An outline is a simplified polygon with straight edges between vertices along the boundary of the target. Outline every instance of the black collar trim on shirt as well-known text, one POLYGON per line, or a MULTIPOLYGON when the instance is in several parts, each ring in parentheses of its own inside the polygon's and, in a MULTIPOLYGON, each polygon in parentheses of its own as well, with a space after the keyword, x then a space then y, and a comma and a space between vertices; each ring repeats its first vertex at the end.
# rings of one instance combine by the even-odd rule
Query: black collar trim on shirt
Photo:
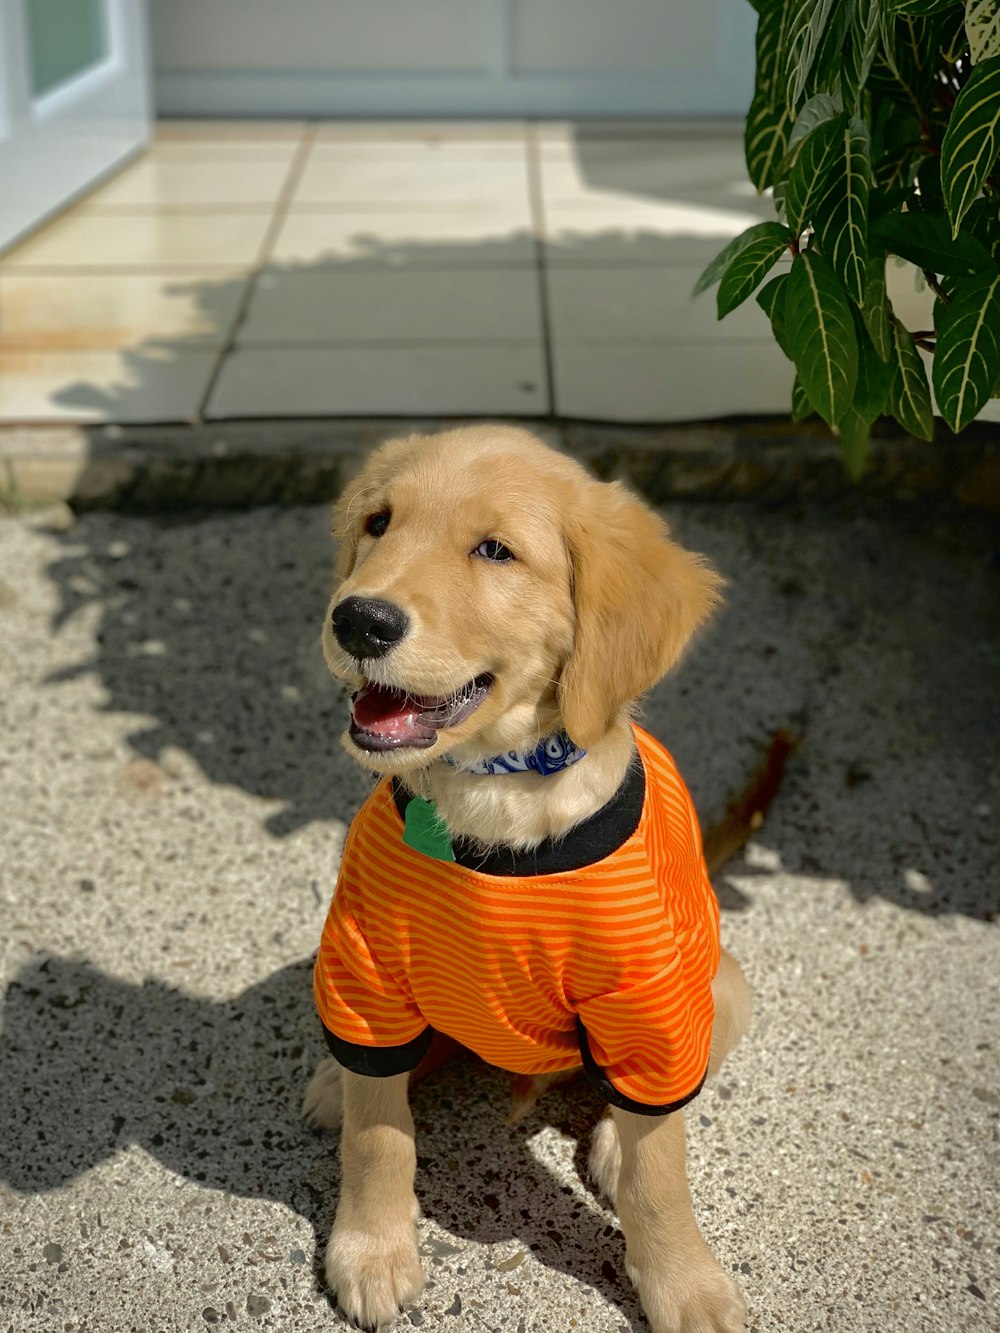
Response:
MULTIPOLYGON (((485 850, 473 840, 462 837, 454 839, 452 843, 456 864, 485 875, 520 877, 571 872, 596 863, 613 853, 633 835, 640 821, 645 797, 645 773, 641 760, 635 756, 616 794, 604 807, 557 839, 549 838, 527 851, 501 846, 485 850)), ((394 777, 391 792, 397 809, 402 819, 412 797, 394 777)))

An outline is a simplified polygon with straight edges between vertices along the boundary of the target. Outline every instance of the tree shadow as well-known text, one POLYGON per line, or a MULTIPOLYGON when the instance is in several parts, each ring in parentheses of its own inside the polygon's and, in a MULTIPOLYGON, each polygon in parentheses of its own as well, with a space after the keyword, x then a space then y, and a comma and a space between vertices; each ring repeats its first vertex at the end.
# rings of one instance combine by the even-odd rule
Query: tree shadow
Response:
MULTIPOLYGON (((305 1082, 324 1050, 312 1000, 311 959, 291 964, 225 1002, 197 998, 153 980, 137 985, 105 975, 85 960, 39 955, 22 966, 3 996, 0 1048, 0 1180, 22 1195, 59 1190, 132 1144, 178 1176, 237 1197, 274 1200, 308 1220, 316 1238, 315 1273, 322 1282, 322 1256, 335 1208, 339 1176, 334 1137, 308 1129, 298 1111, 305 1082)), ((416 1088, 412 1097, 420 1161, 418 1191, 424 1215, 455 1236, 488 1245, 518 1239, 542 1264, 587 1283, 639 1325, 639 1308, 624 1276, 621 1241, 611 1217, 588 1192, 558 1180, 529 1150, 528 1142, 552 1114, 560 1133, 579 1142, 578 1164, 603 1106, 584 1083, 546 1099, 542 1109, 513 1129, 505 1128, 506 1077, 470 1058, 457 1061, 416 1088)))
MULTIPOLYGON (((1000 647, 996 570, 989 561, 991 531, 966 516, 872 513, 854 508, 676 505, 669 516, 681 542, 710 556, 729 580, 726 606, 673 674, 645 701, 644 717, 675 753, 705 825, 713 822, 748 779, 774 729, 785 726, 804 738, 757 844, 770 854, 731 865, 718 882, 724 907, 740 909, 761 870, 843 881, 860 902, 879 896, 923 914, 995 914, 999 735, 995 673, 1000 647)), ((193 757, 208 780, 242 789, 280 807, 264 817, 265 832, 279 838, 313 820, 350 819, 370 784, 339 746, 348 702, 326 673, 317 640, 331 580, 327 510, 320 506, 152 520, 91 512, 58 538, 66 550, 49 568, 61 598, 52 633, 87 607, 100 607, 92 656, 47 678, 49 688, 82 673, 94 673, 106 694, 105 711, 140 718, 127 740, 137 754, 156 762, 173 746, 193 757)))
POLYGON ((347 697, 326 671, 319 644, 321 620, 331 584, 331 554, 327 513, 280 510, 233 515, 222 525, 199 514, 156 521, 124 520, 124 527, 106 516, 89 515, 66 538, 67 554, 49 568, 62 598, 52 632, 95 602, 103 611, 93 657, 49 676, 50 686, 88 672, 97 673, 108 693, 107 711, 142 715, 143 719, 127 739, 136 754, 157 763, 168 746, 179 746, 193 757, 209 781, 236 787, 283 806, 265 820, 269 833, 282 837, 310 820, 344 818, 344 803, 359 805, 365 794, 365 778, 340 748, 347 697))

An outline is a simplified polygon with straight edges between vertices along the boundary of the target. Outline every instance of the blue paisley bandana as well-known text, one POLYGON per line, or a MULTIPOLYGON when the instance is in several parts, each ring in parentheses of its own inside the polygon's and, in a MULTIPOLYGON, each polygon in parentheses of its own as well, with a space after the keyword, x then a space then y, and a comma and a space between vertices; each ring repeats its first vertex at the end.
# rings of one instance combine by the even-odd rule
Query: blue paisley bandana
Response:
POLYGON ((578 747, 564 732, 544 738, 534 749, 525 752, 512 750, 488 759, 470 763, 461 762, 444 755, 445 762, 464 772, 482 775, 495 775, 525 772, 533 772, 546 776, 562 771, 585 757, 587 750, 578 747))

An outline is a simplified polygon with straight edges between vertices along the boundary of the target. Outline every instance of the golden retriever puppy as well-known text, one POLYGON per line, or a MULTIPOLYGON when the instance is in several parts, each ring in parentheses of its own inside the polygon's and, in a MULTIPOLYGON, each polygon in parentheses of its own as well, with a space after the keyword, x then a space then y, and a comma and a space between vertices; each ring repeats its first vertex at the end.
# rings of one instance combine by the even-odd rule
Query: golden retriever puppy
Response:
POLYGON ((734 1333, 745 1326, 742 1296, 711 1254, 694 1221, 686 1178, 683 1108, 740 1038, 749 1022, 749 992, 738 965, 719 945, 718 918, 691 800, 667 752, 631 721, 634 701, 669 670, 717 602, 721 581, 705 560, 676 546, 661 519, 617 484, 601 483, 522 429, 485 425, 388 443, 376 452, 336 505, 337 584, 322 633, 327 666, 354 691, 344 746, 362 766, 384 776, 351 828, 316 967, 316 996, 334 1061, 321 1066, 306 1095, 306 1111, 323 1124, 342 1119, 342 1190, 326 1257, 326 1275, 348 1317, 368 1329, 389 1321, 423 1286, 416 1231, 415 1146, 406 1085, 435 1032, 445 1033, 500 1067, 543 1081, 581 1065, 611 1104, 591 1147, 591 1172, 618 1209, 626 1242, 626 1265, 655 1333, 734 1333))

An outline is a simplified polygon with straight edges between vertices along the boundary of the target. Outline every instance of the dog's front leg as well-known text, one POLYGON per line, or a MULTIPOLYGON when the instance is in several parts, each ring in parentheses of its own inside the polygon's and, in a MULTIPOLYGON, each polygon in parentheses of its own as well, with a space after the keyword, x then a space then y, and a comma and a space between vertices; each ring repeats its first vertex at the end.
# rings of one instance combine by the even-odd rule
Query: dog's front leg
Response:
POLYGON ((713 1257, 694 1220, 686 1174, 684 1120, 681 1112, 661 1117, 650 1117, 616 1109, 612 1110, 621 1145, 621 1166, 618 1180, 616 1202, 626 1242, 626 1269, 637 1290, 654 1333, 742 1333, 745 1327, 745 1306, 737 1287, 713 1257))
POLYGON ((348 1319, 368 1330, 393 1320, 403 1305, 418 1296, 423 1284, 415 1224, 419 1211, 413 1187, 416 1161, 413 1122, 407 1099, 408 1073, 379 1079, 343 1072, 344 1113, 341 1143, 342 1185, 335 1221, 326 1252, 326 1277, 348 1319))

